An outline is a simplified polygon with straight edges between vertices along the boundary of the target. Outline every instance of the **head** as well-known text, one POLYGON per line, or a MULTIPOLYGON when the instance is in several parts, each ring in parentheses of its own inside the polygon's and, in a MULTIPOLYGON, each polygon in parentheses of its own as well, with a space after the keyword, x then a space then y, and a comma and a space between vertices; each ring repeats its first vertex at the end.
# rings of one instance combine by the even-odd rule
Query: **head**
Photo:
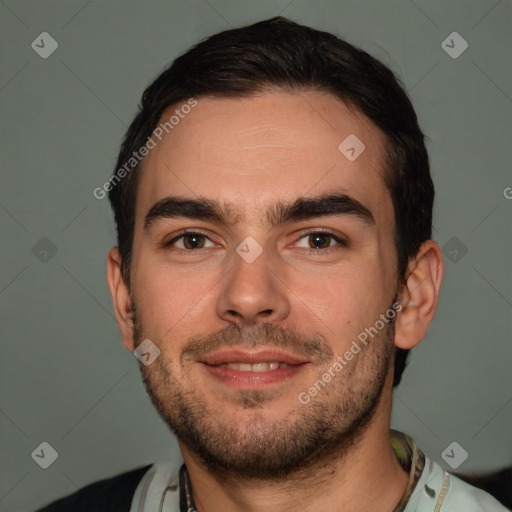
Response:
POLYGON ((118 246, 110 252, 108 279, 125 345, 131 350, 147 337, 160 349, 160 356, 149 366, 140 363, 146 386, 157 408, 182 441, 214 469, 240 471, 262 477, 286 473, 335 449, 343 450, 361 436, 379 408, 388 415, 382 396, 399 383, 409 349, 421 341, 434 314, 442 275, 441 251, 431 239, 433 188, 424 138, 409 98, 393 73, 370 55, 331 35, 277 17, 254 25, 213 35, 181 56, 144 91, 141 108, 123 140, 116 170, 134 162, 121 179, 112 180, 109 195, 117 224, 118 246), (272 377, 270 368, 262 366, 261 378, 244 378, 240 367, 226 368, 224 363, 237 360, 237 350, 245 357, 278 358, 281 364, 272 377))

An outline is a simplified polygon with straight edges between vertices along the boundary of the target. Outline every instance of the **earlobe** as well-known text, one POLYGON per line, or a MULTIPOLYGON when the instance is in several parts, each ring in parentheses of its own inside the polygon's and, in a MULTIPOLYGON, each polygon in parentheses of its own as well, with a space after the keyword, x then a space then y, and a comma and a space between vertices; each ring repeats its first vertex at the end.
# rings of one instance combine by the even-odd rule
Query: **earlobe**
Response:
POLYGON ((129 350, 133 352, 134 348, 132 313, 132 300, 130 292, 123 278, 121 270, 121 257, 117 247, 113 247, 108 253, 107 266, 107 282, 112 297, 117 323, 122 335, 124 345, 129 350))
POLYGON ((443 274, 443 263, 442 254, 438 244, 431 239, 422 244, 415 258, 410 260, 407 272, 407 278, 402 290, 400 301, 402 305, 402 310, 398 316, 395 327, 395 346, 404 349, 410 349, 417 345, 424 337, 436 311, 443 274))

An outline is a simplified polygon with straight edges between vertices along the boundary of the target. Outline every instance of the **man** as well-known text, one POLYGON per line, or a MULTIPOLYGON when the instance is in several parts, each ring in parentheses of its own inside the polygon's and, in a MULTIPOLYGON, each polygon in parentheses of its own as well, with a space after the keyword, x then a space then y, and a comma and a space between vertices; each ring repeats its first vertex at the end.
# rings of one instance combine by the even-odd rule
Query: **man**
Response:
POLYGON ((424 139, 410 101, 391 71, 367 54, 332 36, 277 17, 254 25, 214 35, 182 55, 144 92, 141 110, 126 133, 114 174, 106 185, 118 229, 118 245, 108 255, 108 282, 124 344, 137 355, 146 388, 159 413, 178 438, 184 462, 152 465, 88 487, 42 510, 213 511, 418 511, 469 512, 505 510, 493 497, 457 479, 425 456, 409 436, 390 430, 392 390, 399 383, 408 351, 422 340, 435 313, 443 274, 441 249, 431 238, 433 191, 424 139))

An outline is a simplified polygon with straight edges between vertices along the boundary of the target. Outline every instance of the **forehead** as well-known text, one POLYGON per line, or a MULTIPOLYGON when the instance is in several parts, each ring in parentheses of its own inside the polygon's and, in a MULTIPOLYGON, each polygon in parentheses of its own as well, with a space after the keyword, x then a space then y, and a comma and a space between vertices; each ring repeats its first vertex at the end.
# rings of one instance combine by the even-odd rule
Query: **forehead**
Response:
POLYGON ((384 180, 384 138, 379 129, 364 116, 332 95, 315 92, 293 92, 273 91, 255 96, 239 98, 197 98, 197 105, 186 114, 181 113, 178 123, 176 113, 180 105, 174 105, 162 114, 161 123, 167 122, 174 115, 172 128, 159 140, 154 138, 156 145, 146 157, 143 163, 137 198, 137 219, 146 214, 153 205, 167 196, 178 196, 192 198, 213 198, 229 207, 239 220, 250 222, 265 221, 264 212, 278 201, 292 202, 299 197, 312 197, 323 193, 344 192, 372 209, 375 217, 392 222, 392 208, 384 180))

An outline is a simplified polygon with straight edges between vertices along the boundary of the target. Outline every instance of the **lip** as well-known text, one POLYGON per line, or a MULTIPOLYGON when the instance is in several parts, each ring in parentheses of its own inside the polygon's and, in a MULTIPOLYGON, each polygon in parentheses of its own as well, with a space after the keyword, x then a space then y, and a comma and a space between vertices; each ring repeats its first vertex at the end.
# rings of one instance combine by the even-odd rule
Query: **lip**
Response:
POLYGON ((290 365, 300 365, 308 362, 307 360, 278 350, 267 349, 256 351, 250 351, 239 349, 226 349, 219 350, 202 358, 201 362, 210 365, 217 365, 229 363, 248 363, 253 364, 273 361, 290 365))
POLYGON ((297 374, 303 371, 307 364, 305 363, 285 368, 280 368, 263 372, 241 371, 235 370, 225 366, 215 366, 202 363, 201 366, 214 378, 230 388, 250 390, 264 389, 273 385, 285 383, 291 379, 297 374))
POLYGON ((278 350, 266 349, 257 352, 237 349, 226 349, 217 351, 204 357, 200 364, 208 374, 225 385, 234 389, 257 390, 285 383, 304 370, 310 363, 302 358, 278 350), (290 366, 283 368, 279 368, 262 372, 240 371, 227 367, 226 364, 233 363, 247 363, 254 364, 264 362, 274 362, 285 363, 290 366))

